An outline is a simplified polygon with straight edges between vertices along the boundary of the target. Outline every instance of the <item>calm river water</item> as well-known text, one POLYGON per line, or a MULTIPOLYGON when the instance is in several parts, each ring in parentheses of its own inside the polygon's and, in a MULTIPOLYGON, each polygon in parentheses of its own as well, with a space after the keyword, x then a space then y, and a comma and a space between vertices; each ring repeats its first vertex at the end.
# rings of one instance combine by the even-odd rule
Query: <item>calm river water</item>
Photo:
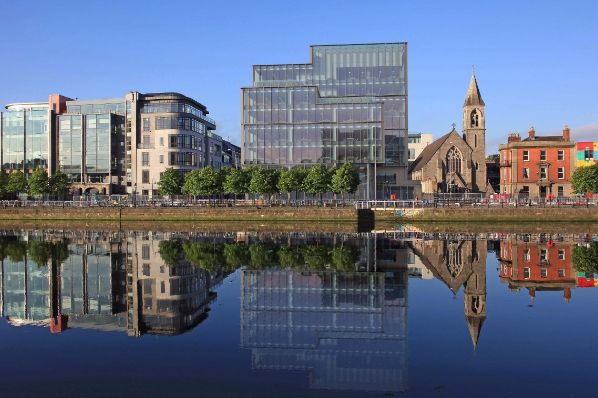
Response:
POLYGON ((296 397, 309 396, 504 397, 584 397, 595 396, 598 350, 598 236, 578 234, 430 234, 401 232, 354 234, 236 232, 214 233, 185 233, 73 231, 0 231, 1 280, 0 365, 2 376, 0 394, 4 397, 186 397, 296 397))

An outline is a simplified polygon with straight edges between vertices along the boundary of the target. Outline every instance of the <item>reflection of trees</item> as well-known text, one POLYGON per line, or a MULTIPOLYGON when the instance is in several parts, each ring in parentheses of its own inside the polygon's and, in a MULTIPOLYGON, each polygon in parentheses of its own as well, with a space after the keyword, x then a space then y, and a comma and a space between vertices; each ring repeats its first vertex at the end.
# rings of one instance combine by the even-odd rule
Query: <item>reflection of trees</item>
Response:
POLYGON ((310 268, 317 269, 321 269, 326 268, 326 266, 330 264, 330 248, 325 246, 313 245, 306 245, 303 250, 303 255, 305 260, 305 264, 310 268))
POLYGON ((327 269, 331 268, 344 271, 352 270, 359 259, 359 250, 353 245, 347 243, 337 246, 330 244, 300 244, 277 246, 274 242, 262 241, 258 243, 223 243, 196 241, 184 241, 171 240, 160 242, 159 248, 160 254, 167 265, 172 265, 184 260, 211 273, 217 273, 221 271, 227 271, 231 272, 241 266, 246 266, 251 269, 261 269, 278 266, 289 268, 299 268, 304 267, 317 270, 327 269))
POLYGON ((257 243, 259 244, 254 244, 249 247, 250 260, 250 264, 253 269, 261 269, 276 265, 276 247, 270 244, 264 243, 257 243))
POLYGON ((25 242, 21 241, 15 236, 3 238, 3 252, 3 259, 6 258, 13 262, 20 262, 24 261, 27 251, 27 245, 25 242))
POLYGON ((58 242, 49 242, 36 240, 28 241, 28 251, 30 259, 39 266, 45 266, 51 260, 58 265, 62 263, 69 257, 68 242, 65 240, 58 242))
POLYGON ((278 259, 280 266, 292 268, 297 267, 304 266, 305 262, 302 252, 299 247, 284 246, 279 248, 278 253, 278 259))
POLYGON ((572 259, 574 265, 577 271, 587 273, 598 273, 598 243, 592 242, 588 247, 580 246, 576 246, 573 248, 572 259))
POLYGON ((230 244, 226 244, 224 247, 224 255, 228 268, 232 270, 236 269, 237 267, 249 264, 250 260, 250 256, 248 248, 245 244, 237 243, 230 244))
POLYGON ((186 259, 194 265, 199 267, 211 273, 216 273, 223 269, 226 264, 223 253, 223 244, 219 243, 193 242, 185 242, 182 246, 186 259))
POLYGON ((349 271, 354 269, 354 264, 358 261, 359 255, 358 250, 354 247, 350 245, 341 245, 333 248, 331 252, 331 266, 338 270, 349 271))
POLYGON ((164 240, 159 242, 159 253, 162 259, 166 265, 171 266, 175 266, 182 258, 182 243, 178 240, 164 240))

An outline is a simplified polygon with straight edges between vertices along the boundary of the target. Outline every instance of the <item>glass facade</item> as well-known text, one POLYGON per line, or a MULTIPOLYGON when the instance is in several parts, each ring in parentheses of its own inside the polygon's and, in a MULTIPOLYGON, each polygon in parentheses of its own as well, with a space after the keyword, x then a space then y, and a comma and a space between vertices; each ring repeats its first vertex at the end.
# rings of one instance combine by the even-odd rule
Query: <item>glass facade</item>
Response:
POLYGON ((110 173, 110 114, 97 114, 95 115, 86 115, 86 129, 85 134, 86 138, 85 153, 85 174, 110 173))
POLYGON ((59 162, 59 169, 64 173, 68 175, 71 181, 76 182, 81 182, 82 164, 83 159, 82 123, 83 115, 60 115, 58 118, 59 133, 58 140, 59 162))
POLYGON ((49 157, 49 106, 37 105, 36 106, 24 107, 17 109, 10 109, 2 114, 2 168, 5 170, 30 170, 38 168, 47 168, 49 157))
POLYGON ((333 164, 351 161, 357 164, 377 164, 407 166, 407 48, 405 43, 388 44, 312 46, 311 64, 273 65, 256 65, 253 71, 253 87, 243 89, 242 106, 242 135, 245 164, 259 164, 277 166, 288 166, 319 162, 333 164))

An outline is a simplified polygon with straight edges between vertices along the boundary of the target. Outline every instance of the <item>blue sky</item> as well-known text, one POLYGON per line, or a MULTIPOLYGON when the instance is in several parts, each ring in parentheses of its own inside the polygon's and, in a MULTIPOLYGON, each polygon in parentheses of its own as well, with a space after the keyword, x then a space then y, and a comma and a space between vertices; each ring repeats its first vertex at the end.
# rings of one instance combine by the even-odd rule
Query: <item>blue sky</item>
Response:
POLYGON ((409 131, 432 132, 436 138, 448 132, 453 121, 460 125, 461 109, 473 65, 486 106, 488 153, 493 152, 512 130, 526 134, 532 124, 539 135, 559 132, 567 122, 577 138, 598 138, 598 1, 375 1, 256 1, 109 1, 4 1, 0 6, 0 103, 42 100, 54 92, 77 98, 103 98, 118 97, 131 90, 143 92, 178 91, 205 103, 218 124, 218 133, 239 142, 240 87, 251 85, 251 64, 308 62, 310 44, 324 44, 405 41, 409 42, 409 131))

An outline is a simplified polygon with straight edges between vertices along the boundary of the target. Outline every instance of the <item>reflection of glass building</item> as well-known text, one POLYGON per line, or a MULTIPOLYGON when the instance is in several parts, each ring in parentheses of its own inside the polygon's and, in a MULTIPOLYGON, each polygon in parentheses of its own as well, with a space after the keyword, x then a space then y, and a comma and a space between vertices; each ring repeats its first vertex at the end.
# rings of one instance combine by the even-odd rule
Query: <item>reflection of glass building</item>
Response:
POLYGON ((405 391, 407 387, 407 273, 405 269, 394 272, 336 272, 269 269, 271 270, 244 270, 242 274, 241 303, 241 332, 242 346, 252 350, 253 367, 257 369, 304 370, 309 372, 310 388, 376 391, 405 391))
POLYGON ((336 164, 351 162, 359 166, 363 182, 358 196, 375 198, 374 183, 377 179, 376 190, 381 198, 383 188, 404 198, 413 196, 413 189, 407 181, 407 43, 385 43, 379 44, 311 46, 310 64, 257 65, 253 66, 253 87, 242 88, 242 160, 244 164, 258 164, 273 167, 287 167, 317 163, 336 164))
POLYGON ((108 239, 86 240, 68 244, 68 256, 57 263, 50 258, 45 264, 36 259, 26 241, 12 237, 7 245, 4 239, 2 245, 8 255, 0 263, 0 316, 4 317, 13 325, 35 325, 48 326, 52 332, 61 332, 69 328, 81 328, 108 331, 125 331, 132 336, 147 334, 179 334, 191 329, 207 316, 208 304, 216 297, 211 290, 214 281, 207 272, 182 261, 167 267, 157 251, 148 250, 148 244, 157 247, 159 242, 132 238, 115 241, 108 239))

